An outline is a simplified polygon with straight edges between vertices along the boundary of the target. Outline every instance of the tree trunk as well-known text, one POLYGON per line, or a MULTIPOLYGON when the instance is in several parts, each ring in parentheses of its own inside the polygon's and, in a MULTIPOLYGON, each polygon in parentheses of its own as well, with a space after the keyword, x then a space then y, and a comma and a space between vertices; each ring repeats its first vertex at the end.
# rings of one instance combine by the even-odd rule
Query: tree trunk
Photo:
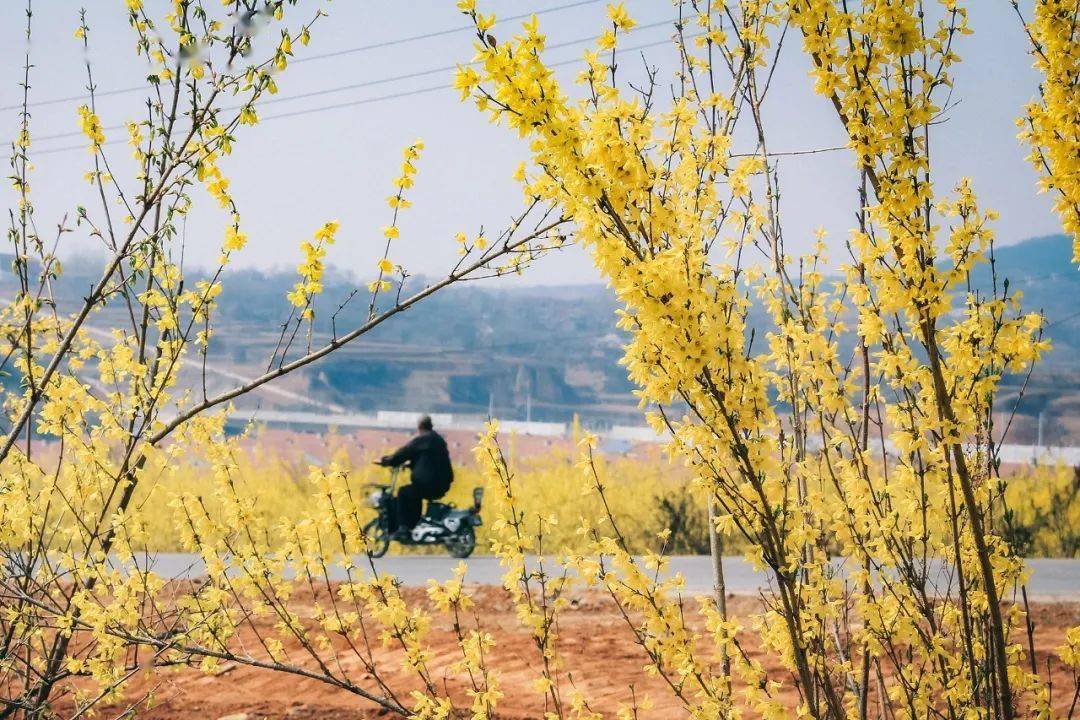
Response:
MULTIPOLYGON (((726 603, 726 588, 722 563, 723 547, 716 525, 715 501, 710 493, 708 501, 708 530, 713 570, 713 581, 714 595, 717 611, 726 622, 728 618, 726 603)), ((721 664, 722 674, 730 680, 730 661, 726 647, 722 651, 721 664)))

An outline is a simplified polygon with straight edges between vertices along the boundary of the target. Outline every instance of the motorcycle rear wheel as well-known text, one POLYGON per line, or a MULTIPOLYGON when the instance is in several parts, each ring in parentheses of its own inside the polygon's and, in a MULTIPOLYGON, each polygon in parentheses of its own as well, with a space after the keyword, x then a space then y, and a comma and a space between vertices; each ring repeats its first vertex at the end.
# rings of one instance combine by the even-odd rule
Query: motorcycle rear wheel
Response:
POLYGON ((388 550, 390 542, 390 533, 385 523, 381 522, 381 518, 375 518, 367 523, 362 530, 368 539, 367 554, 373 558, 380 558, 384 556, 388 550))
POLYGON ((470 556, 475 548, 476 544, 476 540, 474 528, 470 525, 462 528, 455 534, 445 540, 444 544, 452 557, 465 559, 470 556))

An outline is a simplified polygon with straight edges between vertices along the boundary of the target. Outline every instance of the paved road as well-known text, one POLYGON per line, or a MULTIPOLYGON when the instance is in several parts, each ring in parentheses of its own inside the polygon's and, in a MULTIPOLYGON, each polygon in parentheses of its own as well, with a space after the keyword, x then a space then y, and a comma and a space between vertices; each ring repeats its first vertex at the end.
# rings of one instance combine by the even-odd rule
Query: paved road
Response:
MULTIPOLYGON (((1028 589, 1030 597, 1046 600, 1080 600, 1080 560, 1048 559, 1032 559, 1027 562, 1033 573, 1028 589)), ((398 577, 407 585, 425 585, 430 578, 442 581, 450 578, 459 561, 445 556, 435 555, 417 555, 397 556, 391 555, 374 561, 380 573, 389 573, 398 577)), ((724 562, 725 579, 729 592, 740 594, 753 594, 768 588, 767 575, 756 571, 740 557, 725 557, 724 562)), ((686 580, 687 593, 693 595, 710 593, 712 585, 711 560, 705 556, 679 556, 671 558, 670 572, 682 572, 686 580)), ((153 570, 167 577, 195 577, 202 574, 202 563, 192 555, 162 553, 155 558, 153 570)), ((466 580, 477 584, 499 584, 504 570, 493 556, 474 556, 467 561, 468 569, 466 580)))

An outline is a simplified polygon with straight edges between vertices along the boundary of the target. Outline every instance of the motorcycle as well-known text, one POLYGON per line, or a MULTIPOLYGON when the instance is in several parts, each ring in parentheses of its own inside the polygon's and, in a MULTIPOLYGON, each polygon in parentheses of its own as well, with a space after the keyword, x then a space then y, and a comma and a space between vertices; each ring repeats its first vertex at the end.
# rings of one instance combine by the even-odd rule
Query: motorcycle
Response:
POLYGON ((377 510, 377 516, 366 524, 363 529, 368 539, 368 554, 375 558, 383 557, 388 550, 391 540, 395 540, 405 545, 425 545, 442 544, 454 558, 467 558, 475 548, 476 542, 475 527, 482 524, 480 513, 483 495, 483 487, 473 489, 473 506, 458 510, 453 504, 428 501, 426 511, 410 533, 404 538, 395 537, 391 530, 394 507, 394 500, 400 468, 391 468, 391 482, 387 484, 372 483, 367 486, 369 490, 368 503, 377 510))

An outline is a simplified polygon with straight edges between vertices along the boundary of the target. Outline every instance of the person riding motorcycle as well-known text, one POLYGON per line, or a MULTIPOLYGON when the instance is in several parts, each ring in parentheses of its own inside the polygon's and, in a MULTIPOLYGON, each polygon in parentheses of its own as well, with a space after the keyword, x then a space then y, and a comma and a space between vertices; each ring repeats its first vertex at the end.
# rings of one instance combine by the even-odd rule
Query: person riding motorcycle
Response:
POLYGON ((400 488, 396 500, 396 526, 392 528, 395 538, 407 537, 421 517, 423 500, 437 500, 447 493, 453 480, 453 470, 446 442, 434 429, 431 417, 425 414, 418 421, 416 436, 405 445, 390 455, 384 456, 377 463, 381 465, 392 467, 407 465, 411 468, 411 483, 400 488))

